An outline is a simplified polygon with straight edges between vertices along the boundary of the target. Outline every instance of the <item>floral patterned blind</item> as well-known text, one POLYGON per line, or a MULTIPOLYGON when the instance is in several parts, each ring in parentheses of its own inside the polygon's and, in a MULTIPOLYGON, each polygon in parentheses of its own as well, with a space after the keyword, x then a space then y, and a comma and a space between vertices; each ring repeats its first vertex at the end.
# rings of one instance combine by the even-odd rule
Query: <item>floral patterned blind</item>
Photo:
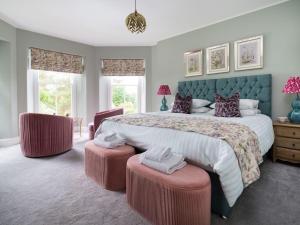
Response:
POLYGON ((102 74, 105 76, 144 76, 145 74, 145 60, 143 59, 103 59, 102 62, 102 74))
POLYGON ((40 70, 52 71, 61 72, 71 73, 82 74, 84 71, 84 58, 81 56, 64 53, 47 50, 36 48, 30 48, 30 54, 31 58, 30 63, 30 67, 31 69, 40 70))

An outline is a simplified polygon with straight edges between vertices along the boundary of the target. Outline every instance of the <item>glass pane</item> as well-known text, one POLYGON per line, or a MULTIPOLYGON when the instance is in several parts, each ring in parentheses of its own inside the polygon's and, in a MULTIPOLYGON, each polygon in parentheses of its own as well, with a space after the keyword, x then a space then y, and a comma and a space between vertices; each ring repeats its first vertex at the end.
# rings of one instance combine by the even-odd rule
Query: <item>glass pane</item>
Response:
POLYGON ((111 78, 112 80, 112 84, 115 85, 113 84, 124 85, 138 85, 138 77, 134 76, 125 76, 127 77, 121 76, 115 76, 111 78))
POLYGON ((112 108, 116 108, 120 107, 124 108, 125 114, 133 113, 137 113, 138 111, 138 84, 133 85, 133 80, 132 78, 130 82, 126 81, 126 78, 122 78, 122 80, 118 80, 118 84, 112 82, 112 108))
POLYGON ((55 113, 58 115, 62 115, 71 114, 72 104, 72 85, 71 78, 70 74, 46 71, 39 71, 39 112, 42 113, 51 114, 55 113))

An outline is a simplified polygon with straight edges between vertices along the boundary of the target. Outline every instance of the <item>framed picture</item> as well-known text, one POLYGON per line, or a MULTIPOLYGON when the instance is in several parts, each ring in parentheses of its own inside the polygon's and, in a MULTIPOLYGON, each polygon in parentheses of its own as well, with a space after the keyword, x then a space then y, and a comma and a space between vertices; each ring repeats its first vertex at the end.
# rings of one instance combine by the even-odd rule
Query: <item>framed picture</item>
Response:
POLYGON ((188 52, 183 55, 185 55, 186 77, 193 76, 203 75, 203 51, 201 50, 196 50, 198 51, 188 52))
POLYGON ((229 43, 224 43, 226 44, 223 44, 207 48, 206 51, 206 66, 207 74, 209 74, 224 73, 229 72, 229 43))
POLYGON ((241 40, 235 41, 234 45, 235 53, 235 70, 245 70, 252 69, 263 68, 263 36, 255 36, 257 37, 253 37, 241 40))

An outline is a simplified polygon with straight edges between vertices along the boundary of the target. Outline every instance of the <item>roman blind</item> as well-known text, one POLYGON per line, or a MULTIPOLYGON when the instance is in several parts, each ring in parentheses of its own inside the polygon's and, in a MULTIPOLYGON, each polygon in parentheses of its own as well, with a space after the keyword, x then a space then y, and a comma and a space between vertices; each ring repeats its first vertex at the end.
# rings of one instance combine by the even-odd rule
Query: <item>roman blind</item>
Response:
POLYGON ((30 69, 51 71, 62 72, 70 73, 81 74, 84 72, 84 57, 78 55, 74 55, 70 54, 47 50, 36 48, 30 48, 30 69))
POLYGON ((143 59, 102 59, 102 66, 101 71, 102 69, 102 75, 107 76, 144 76, 145 74, 145 60, 143 59))

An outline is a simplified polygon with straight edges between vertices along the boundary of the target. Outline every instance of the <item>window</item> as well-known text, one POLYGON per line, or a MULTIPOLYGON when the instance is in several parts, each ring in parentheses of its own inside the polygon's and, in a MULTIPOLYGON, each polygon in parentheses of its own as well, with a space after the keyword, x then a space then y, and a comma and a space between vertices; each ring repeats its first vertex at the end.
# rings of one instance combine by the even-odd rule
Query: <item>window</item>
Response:
POLYGON ((113 76, 109 78, 110 80, 110 87, 109 94, 110 108, 118 108, 123 107, 125 114, 143 112, 145 111, 145 93, 144 76, 113 76))
POLYGON ((64 115, 68 114, 71 116, 75 116, 84 115, 84 112, 81 112, 79 107, 84 99, 83 84, 81 75, 77 74, 66 73, 49 71, 35 70, 29 70, 28 89, 28 105, 29 111, 48 114, 64 115))
POLYGON ((53 72, 40 71, 38 76, 39 94, 39 112, 41 113, 62 115, 71 114, 72 112, 72 78, 70 74, 53 72))

